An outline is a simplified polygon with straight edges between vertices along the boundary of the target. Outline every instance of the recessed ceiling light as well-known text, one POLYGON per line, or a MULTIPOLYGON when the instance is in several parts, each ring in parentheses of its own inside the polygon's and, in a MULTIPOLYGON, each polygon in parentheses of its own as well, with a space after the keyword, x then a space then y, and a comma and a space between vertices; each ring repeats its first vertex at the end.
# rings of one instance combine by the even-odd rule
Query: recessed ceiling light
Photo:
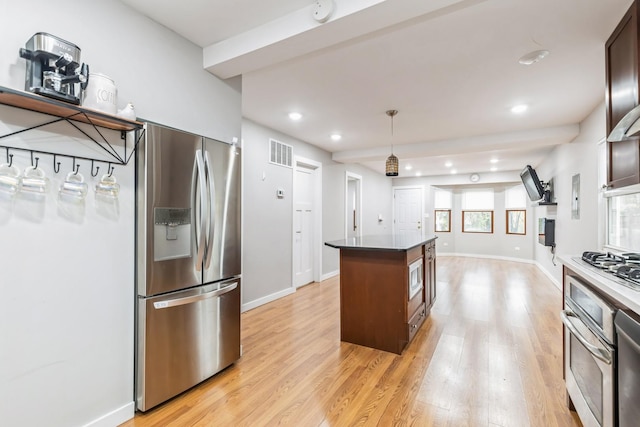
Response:
POLYGON ((453 174, 457 174, 457 170, 455 169, 451 169, 450 173, 453 174))
POLYGON ((341 140, 342 136, 339 134, 335 133, 330 135, 331 140, 336 141, 337 141, 341 140))
POLYGON ((289 114, 289 118, 292 120, 296 121, 301 119, 302 118, 302 114, 297 112, 292 112, 290 113, 289 114))
POLYGON ((409 164, 408 163, 405 167, 405 170, 411 170, 413 167, 409 164))
POLYGON ((519 114, 525 112, 528 108, 528 106, 524 104, 520 104, 522 105, 517 105, 511 108, 511 112, 515 114, 519 114))
POLYGON ((421 172, 417 172, 416 171, 415 176, 418 177, 422 176, 422 173, 421 172))
POLYGON ((449 167, 448 168, 452 166, 452 162, 449 161, 445 163, 445 167, 449 167))
POLYGON ((548 50, 537 50, 528 53, 522 56, 518 61, 521 65, 531 65, 535 63, 540 61, 550 54, 548 50))
POLYGON ((497 171, 497 167, 492 167, 491 166, 490 171, 493 172, 497 171))
POLYGON ((490 163, 495 164, 496 162, 497 164, 499 160, 496 158, 492 158, 491 160, 490 158, 490 163))

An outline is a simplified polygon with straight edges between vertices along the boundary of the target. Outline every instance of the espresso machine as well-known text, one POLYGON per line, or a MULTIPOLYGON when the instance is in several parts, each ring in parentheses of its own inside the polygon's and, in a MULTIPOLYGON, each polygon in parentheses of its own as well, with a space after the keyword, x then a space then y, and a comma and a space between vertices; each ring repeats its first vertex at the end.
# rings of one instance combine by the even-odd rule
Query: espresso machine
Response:
POLYGON ((89 74, 89 68, 87 64, 80 65, 80 48, 74 44, 47 33, 40 32, 33 35, 26 43, 25 48, 20 48, 19 56, 27 60, 25 83, 25 90, 31 92, 75 104, 80 105, 81 93, 87 86, 89 74))

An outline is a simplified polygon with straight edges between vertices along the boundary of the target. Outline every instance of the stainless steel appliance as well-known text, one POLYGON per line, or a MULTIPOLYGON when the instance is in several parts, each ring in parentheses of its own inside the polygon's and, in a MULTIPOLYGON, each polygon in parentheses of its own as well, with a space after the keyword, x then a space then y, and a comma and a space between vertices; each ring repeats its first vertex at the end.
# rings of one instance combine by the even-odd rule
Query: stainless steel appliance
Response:
POLYGON ((137 240, 136 244, 138 301, 137 306, 136 389, 137 409, 145 411, 182 392, 227 367, 240 357, 240 151, 237 147, 195 135, 152 124, 146 124, 145 139, 138 147, 136 161, 137 211, 137 240))
POLYGON ((564 342, 565 364, 565 380, 568 395, 585 427, 611 427, 616 425, 615 383, 616 375, 615 335, 614 320, 616 308, 577 278, 567 274, 565 278, 565 308, 560 315, 565 326, 564 342))
POLYGON ((636 253, 629 253, 617 254, 589 251, 583 253, 581 258, 573 258, 578 263, 582 262, 596 268, 593 271, 616 283, 637 291, 640 290, 640 254, 636 253))
POLYGON ((618 392, 618 413, 619 427, 636 427, 640 421, 640 382, 637 375, 640 371, 640 319, 637 314, 620 310, 616 314, 615 320, 618 342, 618 372, 617 376, 618 392))
POLYGON ((415 261, 408 266, 409 271, 408 280, 408 288, 409 300, 411 300, 416 294, 422 290, 423 286, 423 256, 421 258, 415 261))
POLYGON ((74 44, 47 33, 40 32, 35 34, 26 42, 25 47, 20 49, 19 56, 27 60, 25 83, 25 90, 78 105, 80 101, 81 90, 85 89, 88 81, 89 69, 87 64, 80 65, 80 48, 74 44), (80 89, 76 88, 79 82, 80 89))

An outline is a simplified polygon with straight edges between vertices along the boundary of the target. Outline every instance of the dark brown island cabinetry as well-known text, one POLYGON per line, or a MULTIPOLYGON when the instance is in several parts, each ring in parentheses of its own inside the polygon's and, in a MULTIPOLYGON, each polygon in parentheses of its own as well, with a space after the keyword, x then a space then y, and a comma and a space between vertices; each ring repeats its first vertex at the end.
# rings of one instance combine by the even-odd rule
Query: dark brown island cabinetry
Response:
POLYGON ((414 337, 426 319, 435 300, 436 293, 435 262, 435 237, 427 238, 420 236, 368 236, 325 243, 329 246, 340 249, 340 316, 341 340, 394 353, 401 354, 414 337), (414 295, 412 295, 411 283, 414 284, 414 295))
MULTIPOLYGON (((640 55, 638 42, 640 35, 638 24, 638 1, 635 0, 606 43, 605 48, 606 72, 606 127, 608 136, 616 125, 626 114, 640 103, 640 81, 638 77, 640 55)), ((628 140, 617 142, 607 142, 607 184, 609 188, 618 188, 634 184, 640 183, 640 138, 635 137, 628 140)))

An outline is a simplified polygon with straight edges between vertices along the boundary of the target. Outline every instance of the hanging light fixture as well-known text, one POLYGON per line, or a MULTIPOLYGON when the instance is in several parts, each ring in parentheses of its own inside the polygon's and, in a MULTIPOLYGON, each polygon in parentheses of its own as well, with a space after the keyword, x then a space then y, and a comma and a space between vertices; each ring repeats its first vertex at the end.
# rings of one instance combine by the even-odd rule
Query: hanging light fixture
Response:
POLYGON ((393 154, 393 117, 399 112, 396 110, 389 110, 385 112, 391 119, 391 155, 387 158, 386 163, 385 169, 386 173, 386 176, 398 176, 399 164, 398 158, 393 154))

